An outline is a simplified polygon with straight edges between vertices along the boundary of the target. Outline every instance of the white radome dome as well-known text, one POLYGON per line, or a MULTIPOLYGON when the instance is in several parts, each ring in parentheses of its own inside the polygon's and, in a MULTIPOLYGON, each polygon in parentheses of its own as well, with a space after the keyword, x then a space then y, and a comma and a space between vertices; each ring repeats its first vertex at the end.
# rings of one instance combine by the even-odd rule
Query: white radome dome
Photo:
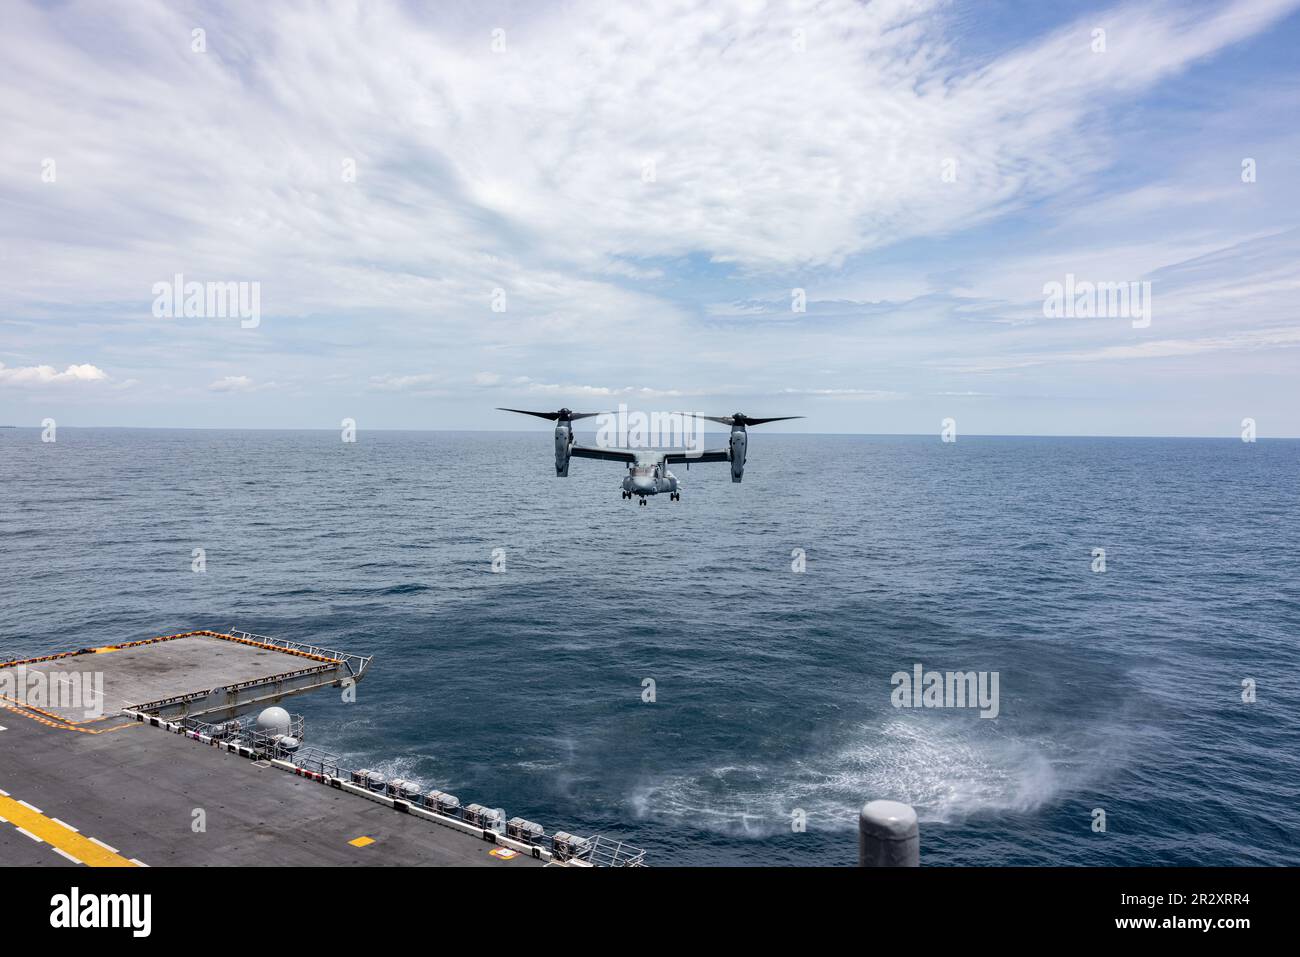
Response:
POLYGON ((265 709, 257 716, 256 723, 259 730, 281 734, 288 734, 290 727, 290 715, 284 708, 273 706, 265 709))

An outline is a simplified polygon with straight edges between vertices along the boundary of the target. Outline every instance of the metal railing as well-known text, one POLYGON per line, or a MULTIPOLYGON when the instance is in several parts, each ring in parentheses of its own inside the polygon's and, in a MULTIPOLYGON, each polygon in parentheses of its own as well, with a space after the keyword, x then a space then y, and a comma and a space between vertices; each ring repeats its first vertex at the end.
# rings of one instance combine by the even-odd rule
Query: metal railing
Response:
MULTIPOLYGON (((209 722, 196 718, 184 718, 180 723, 183 728, 215 740, 248 748, 259 758, 284 760, 307 771, 348 782, 387 797, 399 800, 473 827, 506 832, 516 819, 507 822, 504 811, 475 804, 440 805, 430 801, 430 791, 422 787, 413 795, 403 785, 414 783, 375 776, 376 786, 365 772, 342 767, 337 755, 302 743, 305 723, 302 715, 291 715, 287 736, 297 739, 297 746, 288 748, 281 746, 286 733, 257 728, 254 717, 246 716, 221 722, 209 722)), ((564 833, 527 835, 518 832, 507 835, 519 843, 549 851, 557 862, 576 862, 596 867, 645 867, 645 850, 598 835, 588 839, 564 833)))
POLYGON ((290 756, 294 764, 314 773, 336 777, 342 776, 347 773, 340 768, 337 755, 322 750, 313 746, 306 746, 300 748, 290 756))
POLYGON ((302 715, 291 714, 288 731, 274 731, 258 728, 254 720, 247 716, 218 722, 209 722, 192 716, 182 719, 181 724, 185 728, 218 740, 233 740, 259 750, 279 749, 278 739, 285 734, 301 742, 306 724, 302 715))
POLYGON ((241 630, 228 629, 227 634, 233 637, 274 647, 319 657, 337 660, 345 664, 353 678, 360 678, 372 661, 373 656, 364 656, 320 647, 290 640, 259 635, 241 630))
POLYGON ((644 866, 645 851, 620 841, 615 841, 598 835, 589 839, 587 852, 579 859, 584 859, 593 866, 608 867, 633 867, 644 866))

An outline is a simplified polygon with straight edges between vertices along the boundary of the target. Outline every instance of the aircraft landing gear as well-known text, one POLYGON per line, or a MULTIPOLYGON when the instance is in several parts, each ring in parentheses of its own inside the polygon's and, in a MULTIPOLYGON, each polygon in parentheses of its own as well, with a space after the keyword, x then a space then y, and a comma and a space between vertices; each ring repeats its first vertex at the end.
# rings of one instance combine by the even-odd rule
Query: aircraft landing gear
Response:
POLYGON ((680 492, 674 492, 670 494, 670 501, 680 501, 680 492))
POLYGON ((646 497, 642 496, 639 503, 642 507, 646 505, 646 497))

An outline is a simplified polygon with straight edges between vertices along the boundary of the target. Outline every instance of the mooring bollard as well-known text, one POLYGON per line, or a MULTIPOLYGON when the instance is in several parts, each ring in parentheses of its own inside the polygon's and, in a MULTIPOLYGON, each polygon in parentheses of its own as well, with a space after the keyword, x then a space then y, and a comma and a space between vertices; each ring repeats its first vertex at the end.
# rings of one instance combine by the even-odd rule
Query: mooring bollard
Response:
POLYGON ((918 819, 913 807, 896 801, 874 800, 864 805, 859 818, 859 867, 916 867, 920 865, 918 819))

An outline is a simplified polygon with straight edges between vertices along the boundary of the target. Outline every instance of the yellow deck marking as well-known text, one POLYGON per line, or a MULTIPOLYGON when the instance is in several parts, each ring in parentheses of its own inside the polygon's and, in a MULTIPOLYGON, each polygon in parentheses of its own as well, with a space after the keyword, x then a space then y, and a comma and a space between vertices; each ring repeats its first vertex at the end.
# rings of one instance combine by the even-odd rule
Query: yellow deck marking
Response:
POLYGON ((365 836, 361 836, 348 842, 351 845, 359 848, 364 847, 375 842, 372 838, 365 836))
POLYGON ((34 811, 28 806, 10 797, 0 797, 0 815, 21 832, 29 836, 42 840, 71 857, 90 866, 105 867, 131 867, 136 865, 118 854, 108 851, 102 846, 44 815, 34 811))
POLYGON ((80 722, 64 718, 52 712, 46 711, 31 705, 25 705, 0 693, 0 708, 27 718, 52 728, 90 734, 100 734, 137 726, 137 722, 130 721, 107 728, 87 728, 80 725, 100 723, 120 717, 115 713, 109 713, 99 717, 80 722))

